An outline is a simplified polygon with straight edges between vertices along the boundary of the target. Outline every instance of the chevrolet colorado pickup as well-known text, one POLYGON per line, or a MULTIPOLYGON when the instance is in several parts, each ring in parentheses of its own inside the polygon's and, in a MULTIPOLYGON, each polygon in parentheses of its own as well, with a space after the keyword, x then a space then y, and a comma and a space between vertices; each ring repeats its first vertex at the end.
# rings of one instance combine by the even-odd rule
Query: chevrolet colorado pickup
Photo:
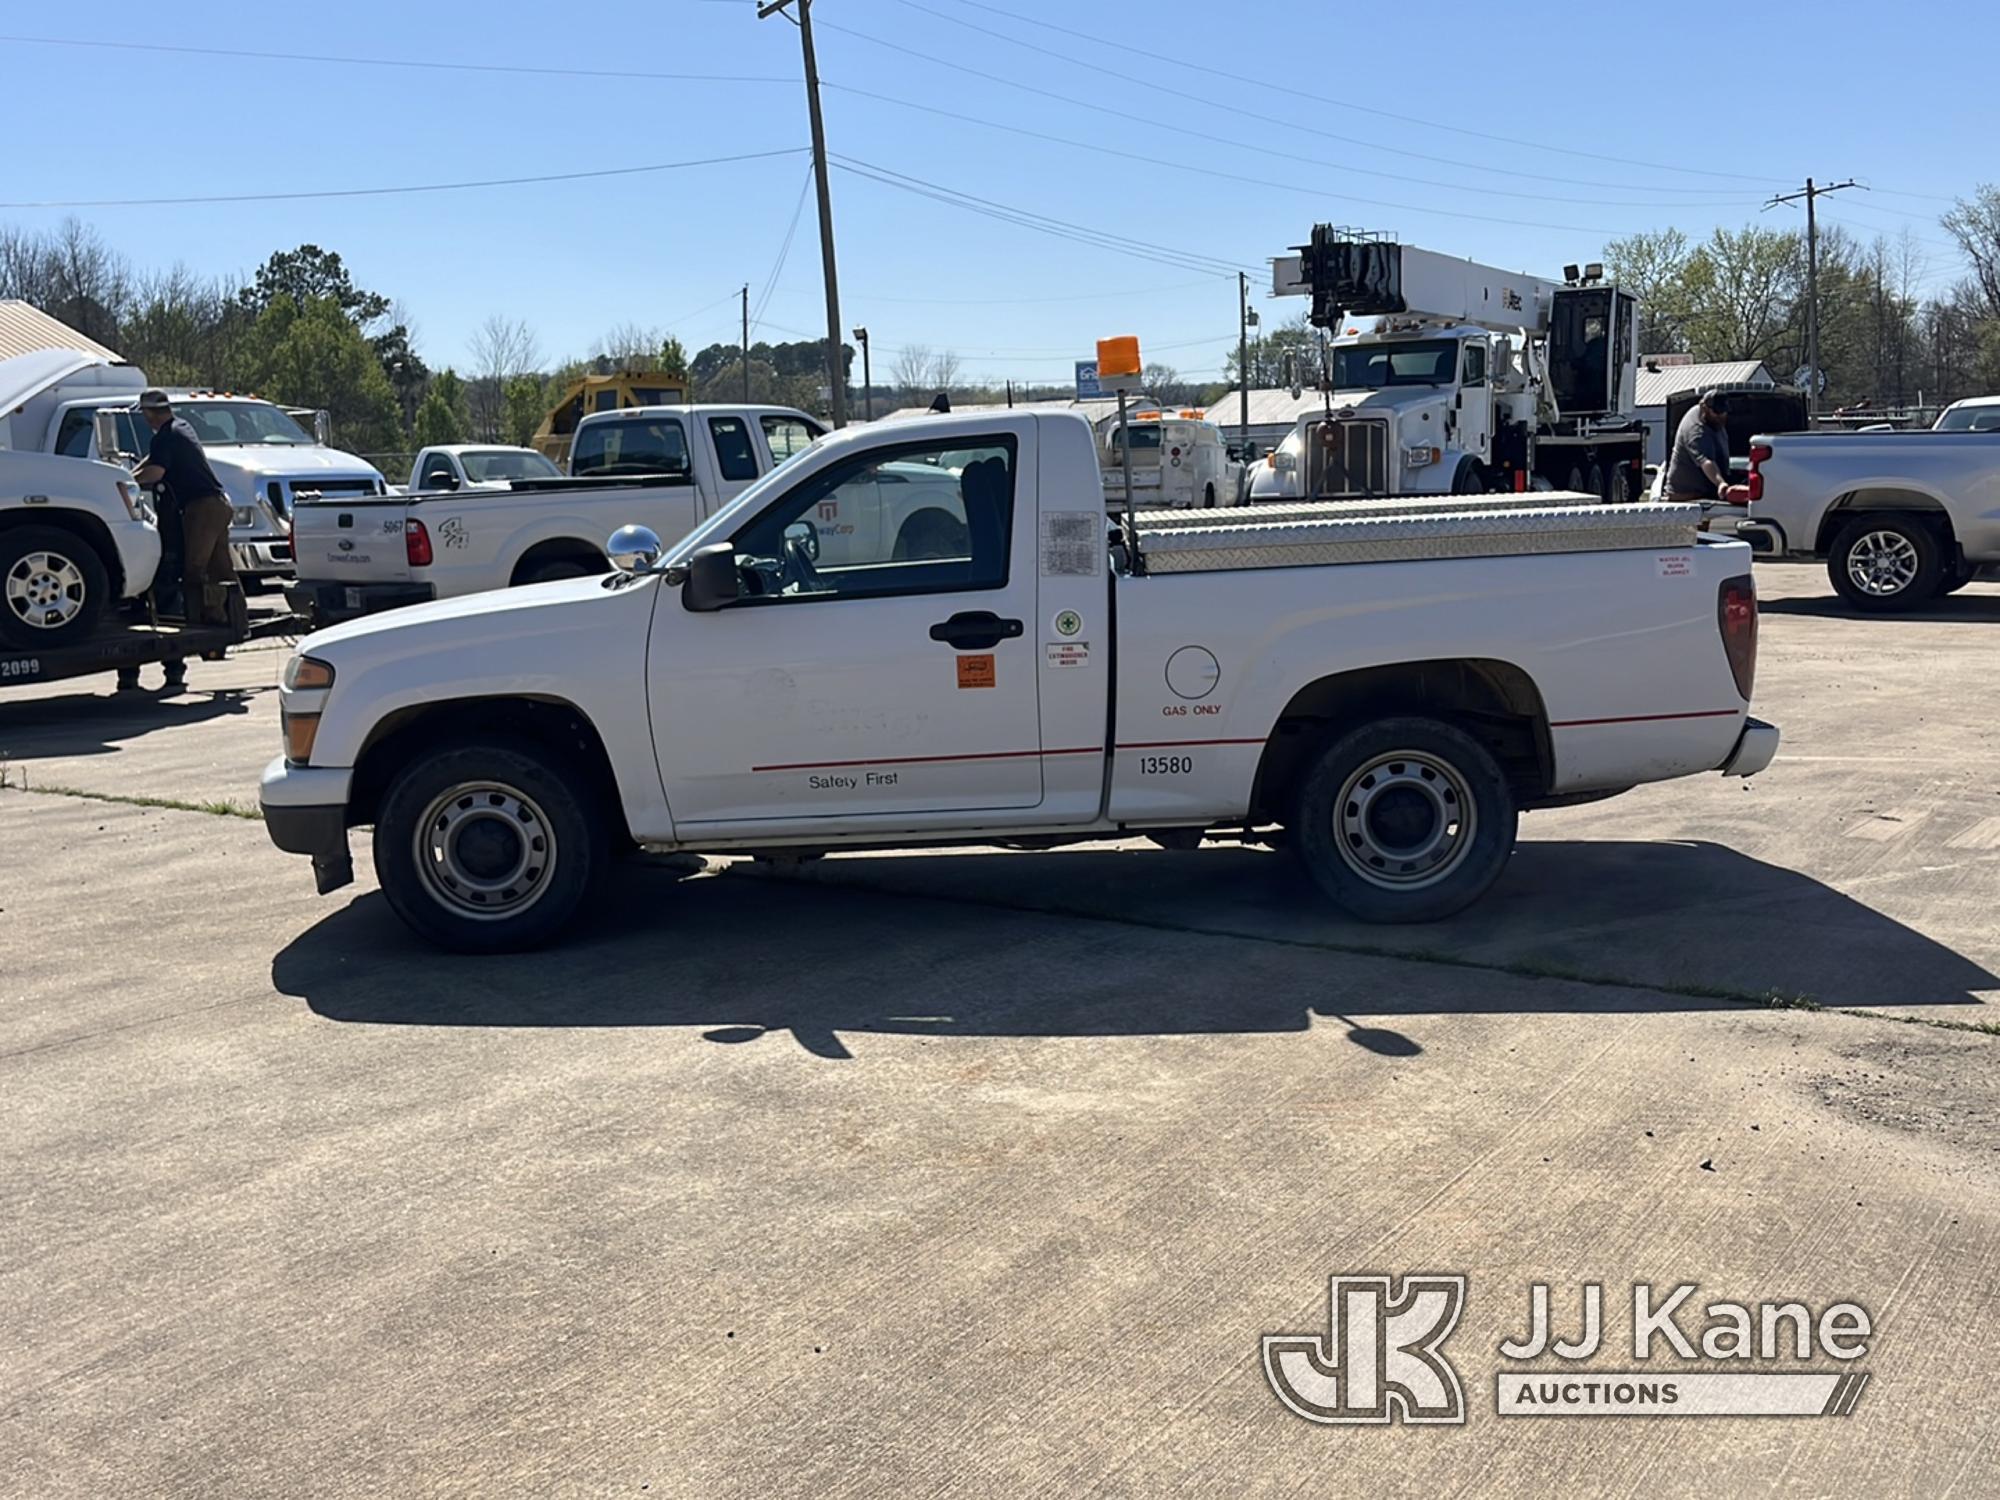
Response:
POLYGON ((721 853, 814 854, 847 848, 1061 843, 1148 833, 1183 843, 1208 831, 1290 846, 1329 897, 1362 919, 1436 921, 1477 899, 1505 870, 1521 811, 1705 771, 1748 776, 1770 763, 1779 734, 1749 716, 1758 617, 1746 545, 1696 534, 1697 506, 1602 506, 1592 497, 1533 494, 1148 512, 1107 519, 1091 427, 1075 414, 1017 411, 852 428, 820 440, 665 551, 642 527, 620 532, 606 549, 625 571, 413 607, 312 635, 284 670, 283 751, 262 777, 261 806, 276 846, 311 857, 322 893, 352 880, 349 829, 372 824, 374 869, 394 910, 426 939, 468 952, 528 947, 557 936, 633 846, 721 853), (896 472, 926 469, 941 517, 919 538, 878 523, 896 472), (837 561, 821 527, 851 524, 837 561))

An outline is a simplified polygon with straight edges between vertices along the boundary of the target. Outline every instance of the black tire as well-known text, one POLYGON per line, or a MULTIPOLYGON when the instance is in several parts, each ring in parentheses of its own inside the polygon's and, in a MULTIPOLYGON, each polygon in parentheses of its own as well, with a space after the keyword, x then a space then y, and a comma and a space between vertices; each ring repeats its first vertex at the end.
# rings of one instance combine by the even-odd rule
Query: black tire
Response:
POLYGON ((1600 463, 1592 462, 1585 477, 1584 491, 1594 496, 1601 502, 1607 501, 1609 493, 1607 483, 1606 472, 1600 463))
POLYGON ((516 586, 521 586, 593 576, 609 569, 590 566, 575 558, 560 558, 538 563, 525 570, 516 581, 516 586))
POLYGON ((1586 482, 1586 475, 1581 465, 1572 465, 1567 474, 1564 489, 1570 492, 1581 492, 1585 490, 1586 482))
POLYGON ((1329 740, 1305 770, 1295 794, 1288 828, 1292 843, 1314 880, 1336 903, 1358 919, 1374 923, 1418 923, 1446 919, 1478 899, 1502 873, 1515 844, 1519 810, 1505 774, 1491 755, 1462 729, 1442 720, 1411 716, 1381 719, 1329 740))
POLYGON ((1865 613, 1885 613, 1912 608, 1939 596, 1946 579, 1946 554, 1935 529, 1920 519, 1897 514, 1863 515, 1853 520, 1837 534, 1828 554, 1828 575, 1834 589, 1852 608, 1865 613))
POLYGON ((56 526, 22 526, 0 530, 0 639, 23 648, 51 648, 73 644, 89 636, 105 613, 110 593, 109 572, 95 548, 72 531, 56 526))
POLYGON ((1631 503, 1635 496, 1636 484, 1631 464, 1620 462, 1614 464, 1610 471, 1609 487, 1606 497, 1607 503, 1618 505, 1631 503))
POLYGON ((1450 493, 1454 495, 1466 495, 1486 492, 1487 486, 1483 471, 1477 460, 1468 458, 1461 461, 1455 473, 1450 493))
POLYGON ((1214 508, 1216 504, 1216 494, 1214 485, 1210 483, 1205 486, 1203 504, 1204 508, 1214 508))
POLYGON ((417 756, 392 780, 381 805, 374 837, 374 865, 380 885, 394 910, 416 933, 445 948, 470 953, 520 951, 548 943, 568 925, 582 904, 600 887, 612 854, 608 824, 594 791, 565 757, 530 742, 496 738, 445 745, 417 756))

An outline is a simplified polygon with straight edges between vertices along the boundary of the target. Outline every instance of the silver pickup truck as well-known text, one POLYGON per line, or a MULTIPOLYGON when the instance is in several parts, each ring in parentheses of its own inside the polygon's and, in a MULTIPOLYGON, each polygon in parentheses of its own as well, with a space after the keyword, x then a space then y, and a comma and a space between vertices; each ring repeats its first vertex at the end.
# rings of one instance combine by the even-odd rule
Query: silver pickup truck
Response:
POLYGON ((2000 432, 1919 431, 1870 433, 1790 433, 1758 436, 1751 443, 1747 506, 1712 506, 1706 529, 1736 535, 1750 544, 1758 558, 1823 558, 1833 587, 1857 611, 1882 612, 1914 607, 1961 587, 2000 560, 2000 432))

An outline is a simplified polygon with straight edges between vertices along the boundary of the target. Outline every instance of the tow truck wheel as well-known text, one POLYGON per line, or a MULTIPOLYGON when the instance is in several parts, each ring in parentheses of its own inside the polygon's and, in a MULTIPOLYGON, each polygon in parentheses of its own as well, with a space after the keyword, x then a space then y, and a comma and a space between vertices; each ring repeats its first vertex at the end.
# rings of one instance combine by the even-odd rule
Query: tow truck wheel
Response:
POLYGON ((593 797, 562 758, 531 742, 497 739, 448 745, 418 756, 391 783, 381 805, 374 842, 374 863, 379 882, 392 907, 416 932, 442 946, 464 952, 516 951, 542 945, 559 934, 600 881, 608 864, 611 846, 593 797))
POLYGON ((1904 515, 1859 516, 1837 535, 1828 553, 1828 573, 1835 590, 1849 605, 1864 612, 1879 613, 1915 607, 1938 596, 1946 577, 1945 557, 1936 532, 1922 521, 1904 515))
POLYGON ((1467 458, 1462 460, 1455 471, 1451 491, 1452 495, 1465 495, 1483 493, 1488 488, 1483 470, 1476 459, 1467 458))
POLYGON ((104 612, 109 589, 108 572, 94 548, 70 531, 50 526, 23 526, 0 531, 0 638, 17 647, 38 648, 73 644, 89 635, 104 612))
POLYGON ((1307 768, 1298 786, 1289 830, 1300 859, 1326 894, 1355 917, 1374 923, 1429 922, 1449 917, 1479 898, 1498 879, 1514 847, 1519 812, 1504 772, 1490 754, 1465 731, 1446 721, 1419 717, 1385 718, 1329 740, 1307 768))

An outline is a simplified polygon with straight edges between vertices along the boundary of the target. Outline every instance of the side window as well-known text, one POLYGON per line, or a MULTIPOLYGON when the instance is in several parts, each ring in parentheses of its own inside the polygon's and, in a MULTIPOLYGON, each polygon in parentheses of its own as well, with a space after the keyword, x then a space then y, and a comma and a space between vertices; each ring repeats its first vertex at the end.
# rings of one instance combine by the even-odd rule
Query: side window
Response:
POLYGON ((613 420, 590 422, 579 429, 572 457, 572 472, 579 475, 686 473, 689 467, 685 430, 678 419, 635 416, 613 420))
POLYGON ((1472 342, 1465 346, 1462 380, 1464 386, 1484 385, 1486 379, 1486 349, 1483 344, 1472 342))
POLYGON ((779 498, 735 538, 736 559, 747 603, 800 598, 874 596, 995 589, 1006 585, 1015 493, 1015 444, 1009 437, 975 448, 916 443, 856 456, 821 473, 779 498))
POLYGON ((798 418, 780 415, 765 415, 760 420, 771 451, 774 464, 780 464, 805 448, 822 433, 821 429, 798 418))
POLYGON ((722 477, 725 481, 751 480, 757 478, 759 461, 747 425, 739 416, 709 418, 709 427, 722 477))
POLYGON ((455 476, 447 458, 442 455, 434 455, 426 465, 420 479, 420 487, 427 489, 440 488, 452 482, 455 476))
POLYGON ((71 410, 65 414, 58 431, 57 452, 63 456, 81 458, 88 457, 93 435, 94 414, 85 410, 71 410))

